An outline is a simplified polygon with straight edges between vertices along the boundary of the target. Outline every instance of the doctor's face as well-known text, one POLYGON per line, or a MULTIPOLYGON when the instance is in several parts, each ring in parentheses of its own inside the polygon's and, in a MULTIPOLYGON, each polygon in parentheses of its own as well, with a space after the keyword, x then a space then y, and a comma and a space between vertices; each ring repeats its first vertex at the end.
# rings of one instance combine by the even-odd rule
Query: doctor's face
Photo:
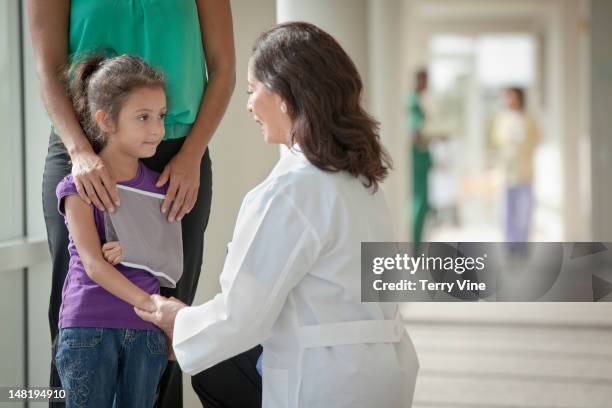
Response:
POLYGON ((260 125, 266 143, 273 144, 289 144, 289 137, 292 126, 292 122, 286 105, 279 94, 271 91, 252 74, 251 63, 249 63, 248 78, 248 91, 249 97, 247 103, 247 110, 253 114, 253 119, 260 125))

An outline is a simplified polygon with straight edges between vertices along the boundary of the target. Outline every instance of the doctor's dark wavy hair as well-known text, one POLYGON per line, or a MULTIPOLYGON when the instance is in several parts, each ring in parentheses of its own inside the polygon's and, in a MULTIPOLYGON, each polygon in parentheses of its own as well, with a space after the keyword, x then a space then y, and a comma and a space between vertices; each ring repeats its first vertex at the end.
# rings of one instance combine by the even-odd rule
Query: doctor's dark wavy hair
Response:
POLYGON ((119 113, 126 99, 133 91, 143 88, 165 88, 165 84, 163 74, 157 71, 146 63, 139 57, 126 54, 108 58, 101 53, 82 57, 65 71, 65 81, 78 119, 85 134, 96 153, 100 152, 107 143, 107 137, 97 124, 95 120, 95 111, 100 110, 107 112, 110 116, 112 123, 116 124, 119 113))
POLYGON ((319 169, 332 172, 345 171, 362 180, 364 186, 376 191, 380 182, 384 180, 391 166, 390 157, 380 143, 379 124, 361 106, 363 85, 356 67, 344 50, 332 36, 312 24, 301 22, 293 22, 278 25, 261 35, 255 42, 251 63, 252 75, 271 91, 280 95, 287 105, 288 111, 292 119, 291 144, 297 143, 308 160, 319 169))

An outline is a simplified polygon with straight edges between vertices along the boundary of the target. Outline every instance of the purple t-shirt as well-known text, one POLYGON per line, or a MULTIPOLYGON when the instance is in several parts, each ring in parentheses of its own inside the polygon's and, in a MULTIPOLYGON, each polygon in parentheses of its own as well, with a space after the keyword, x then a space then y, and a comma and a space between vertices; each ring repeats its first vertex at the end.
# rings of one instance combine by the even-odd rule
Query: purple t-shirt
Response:
MULTIPOLYGON (((128 328, 158 330, 156 326, 139 318, 134 311, 132 305, 111 294, 88 277, 70 233, 68 249, 70 254, 69 269, 64 284, 62 294, 62 302, 59 314, 59 328, 80 327, 128 328)), ((118 264, 114 267, 134 284, 150 294, 159 293, 159 280, 147 271, 118 264)), ((136 177, 128 181, 119 184, 159 194, 166 194, 167 185, 158 189, 155 185, 159 175, 139 162, 138 171, 136 177)), ((64 198, 70 195, 78 195, 72 176, 68 175, 58 184, 56 191, 59 212, 64 216, 65 222, 69 228, 64 209, 64 198)), ((96 228, 101 241, 105 243, 104 214, 92 205, 96 228)))

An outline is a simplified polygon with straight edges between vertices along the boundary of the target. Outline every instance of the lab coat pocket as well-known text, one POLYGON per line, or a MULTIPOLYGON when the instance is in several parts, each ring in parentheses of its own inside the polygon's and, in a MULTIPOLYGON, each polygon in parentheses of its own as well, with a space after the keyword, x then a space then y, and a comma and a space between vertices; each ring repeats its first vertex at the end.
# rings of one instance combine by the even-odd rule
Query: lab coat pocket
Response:
POLYGON ((289 397, 288 389, 289 385, 288 378, 288 370, 269 367, 264 364, 262 367, 263 375, 263 385, 262 406, 273 408, 289 407, 289 397))

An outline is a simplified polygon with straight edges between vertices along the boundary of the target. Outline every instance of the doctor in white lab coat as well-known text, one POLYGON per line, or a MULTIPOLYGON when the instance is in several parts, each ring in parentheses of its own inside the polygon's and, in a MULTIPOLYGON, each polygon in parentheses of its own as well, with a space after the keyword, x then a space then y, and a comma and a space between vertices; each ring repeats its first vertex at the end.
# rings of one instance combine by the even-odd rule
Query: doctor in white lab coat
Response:
POLYGON ((387 205, 378 187, 387 174, 390 160, 379 142, 377 123, 360 108, 362 85, 354 64, 333 38, 313 25, 302 23, 287 23, 273 28, 257 39, 249 65, 249 92, 248 109, 260 125, 266 142, 290 146, 265 181, 248 193, 243 202, 221 276, 221 291, 213 300, 198 306, 188 307, 176 300, 153 295, 159 309, 154 313, 139 311, 140 316, 157 324, 173 338, 174 351, 182 369, 192 375, 261 343, 263 347, 263 408, 300 407, 411 407, 418 366, 416 354, 399 316, 397 303, 361 303, 360 244, 365 241, 393 241, 387 205))

